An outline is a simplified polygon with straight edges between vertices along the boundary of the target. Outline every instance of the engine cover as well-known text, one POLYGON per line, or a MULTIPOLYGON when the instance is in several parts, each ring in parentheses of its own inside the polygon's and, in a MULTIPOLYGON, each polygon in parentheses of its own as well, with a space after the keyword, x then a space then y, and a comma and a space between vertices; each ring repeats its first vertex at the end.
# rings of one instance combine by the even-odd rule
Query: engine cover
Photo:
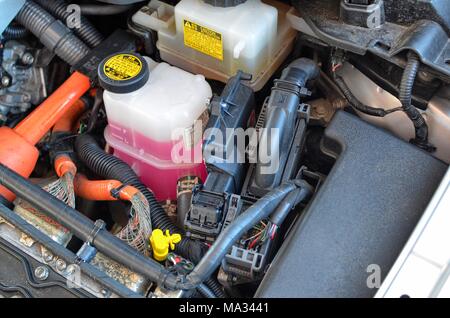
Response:
POLYGON ((446 171, 447 166, 423 151, 347 113, 338 112, 327 129, 322 144, 322 151, 337 158, 336 162, 327 179, 302 217, 294 226, 277 255, 256 294, 257 297, 373 297, 377 289, 368 287, 367 281, 375 265, 381 268, 381 282, 392 266, 415 227, 446 171))

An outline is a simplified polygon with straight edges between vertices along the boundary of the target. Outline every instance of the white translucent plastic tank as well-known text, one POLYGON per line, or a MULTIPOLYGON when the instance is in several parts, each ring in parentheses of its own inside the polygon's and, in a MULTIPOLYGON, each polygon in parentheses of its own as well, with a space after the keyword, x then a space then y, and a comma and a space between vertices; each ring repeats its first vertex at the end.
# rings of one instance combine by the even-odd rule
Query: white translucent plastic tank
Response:
POLYGON ((192 72, 201 73, 210 78, 220 80, 225 82, 239 70, 243 71, 252 75, 251 86, 257 89, 261 88, 282 60, 289 53, 295 33, 290 27, 286 17, 287 7, 282 6, 278 8, 258 0, 249 0, 234 7, 216 7, 206 3, 202 0, 182 0, 174 7, 156 0, 153 0, 133 16, 133 21, 140 26, 158 31, 158 47, 164 60, 192 72))
POLYGON ((204 179, 206 175, 206 170, 202 161, 201 150, 201 134, 194 144, 189 135, 196 121, 203 117, 212 94, 211 88, 202 75, 194 75, 165 63, 157 63, 145 56, 150 70, 149 79, 143 87, 130 93, 122 94, 113 93, 109 91, 104 91, 104 101, 108 119, 108 126, 105 132, 105 139, 114 150, 115 155, 130 164, 147 186, 153 190, 159 200, 176 199, 176 185, 179 178, 186 176, 194 175, 204 179), (177 154, 182 158, 190 158, 183 162, 174 157, 174 147, 178 145, 183 145, 177 148, 177 154), (195 158, 190 154, 195 152, 195 158))

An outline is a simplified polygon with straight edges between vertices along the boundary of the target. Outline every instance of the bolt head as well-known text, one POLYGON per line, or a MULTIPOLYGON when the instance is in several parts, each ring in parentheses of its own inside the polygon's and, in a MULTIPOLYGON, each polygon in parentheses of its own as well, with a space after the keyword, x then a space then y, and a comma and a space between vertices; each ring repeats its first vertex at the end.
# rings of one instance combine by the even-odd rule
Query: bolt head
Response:
POLYGON ((43 257, 45 262, 47 262, 47 263, 52 261, 53 260, 53 256, 50 252, 46 251, 45 250, 43 257))
POLYGON ((22 57, 22 63, 26 65, 30 65, 34 63, 34 58, 32 54, 30 53, 25 53, 22 57))
POLYGON ((10 85, 11 81, 9 77, 7 76, 3 76, 1 79, 1 85, 4 87, 8 87, 10 85))
POLYGON ((56 263, 56 266, 57 270, 61 271, 61 272, 65 270, 67 267, 67 265, 65 261, 61 259, 58 259, 56 263))
POLYGON ((49 275, 49 269, 45 266, 40 266, 36 268, 34 273, 36 278, 39 280, 43 281, 47 279, 49 275))
POLYGON ((110 292, 106 289, 102 289, 100 292, 102 296, 106 298, 110 296, 110 292))
POLYGON ((67 267, 67 272, 69 275, 74 274, 76 270, 76 266, 72 264, 67 267))

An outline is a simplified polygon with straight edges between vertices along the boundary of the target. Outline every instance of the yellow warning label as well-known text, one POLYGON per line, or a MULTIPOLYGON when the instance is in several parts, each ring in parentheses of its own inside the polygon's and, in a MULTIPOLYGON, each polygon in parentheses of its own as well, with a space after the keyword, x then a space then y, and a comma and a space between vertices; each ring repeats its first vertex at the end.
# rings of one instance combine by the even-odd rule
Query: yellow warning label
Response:
POLYGON ((131 79, 137 76, 141 71, 143 67, 143 63, 137 56, 130 54, 119 54, 114 56, 107 60, 105 64, 103 69, 106 76, 112 80, 123 81, 131 79))
POLYGON ((222 61, 223 59, 223 42, 222 35, 217 32, 187 20, 184 20, 184 44, 189 47, 208 55, 213 57, 222 61))

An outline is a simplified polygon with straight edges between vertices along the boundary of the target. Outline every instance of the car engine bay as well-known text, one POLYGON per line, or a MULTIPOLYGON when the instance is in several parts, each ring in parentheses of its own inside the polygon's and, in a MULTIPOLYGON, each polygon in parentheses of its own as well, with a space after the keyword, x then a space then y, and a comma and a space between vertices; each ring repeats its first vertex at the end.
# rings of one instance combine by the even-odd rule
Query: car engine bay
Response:
POLYGON ((119 298, 223 298, 374 297, 379 287, 367 284, 373 265, 381 271, 380 284, 393 266, 446 174, 450 158, 450 3, 446 0, 427 1, 411 0, 77 0, 3 0, 0 25, 0 297, 37 298, 119 298))

